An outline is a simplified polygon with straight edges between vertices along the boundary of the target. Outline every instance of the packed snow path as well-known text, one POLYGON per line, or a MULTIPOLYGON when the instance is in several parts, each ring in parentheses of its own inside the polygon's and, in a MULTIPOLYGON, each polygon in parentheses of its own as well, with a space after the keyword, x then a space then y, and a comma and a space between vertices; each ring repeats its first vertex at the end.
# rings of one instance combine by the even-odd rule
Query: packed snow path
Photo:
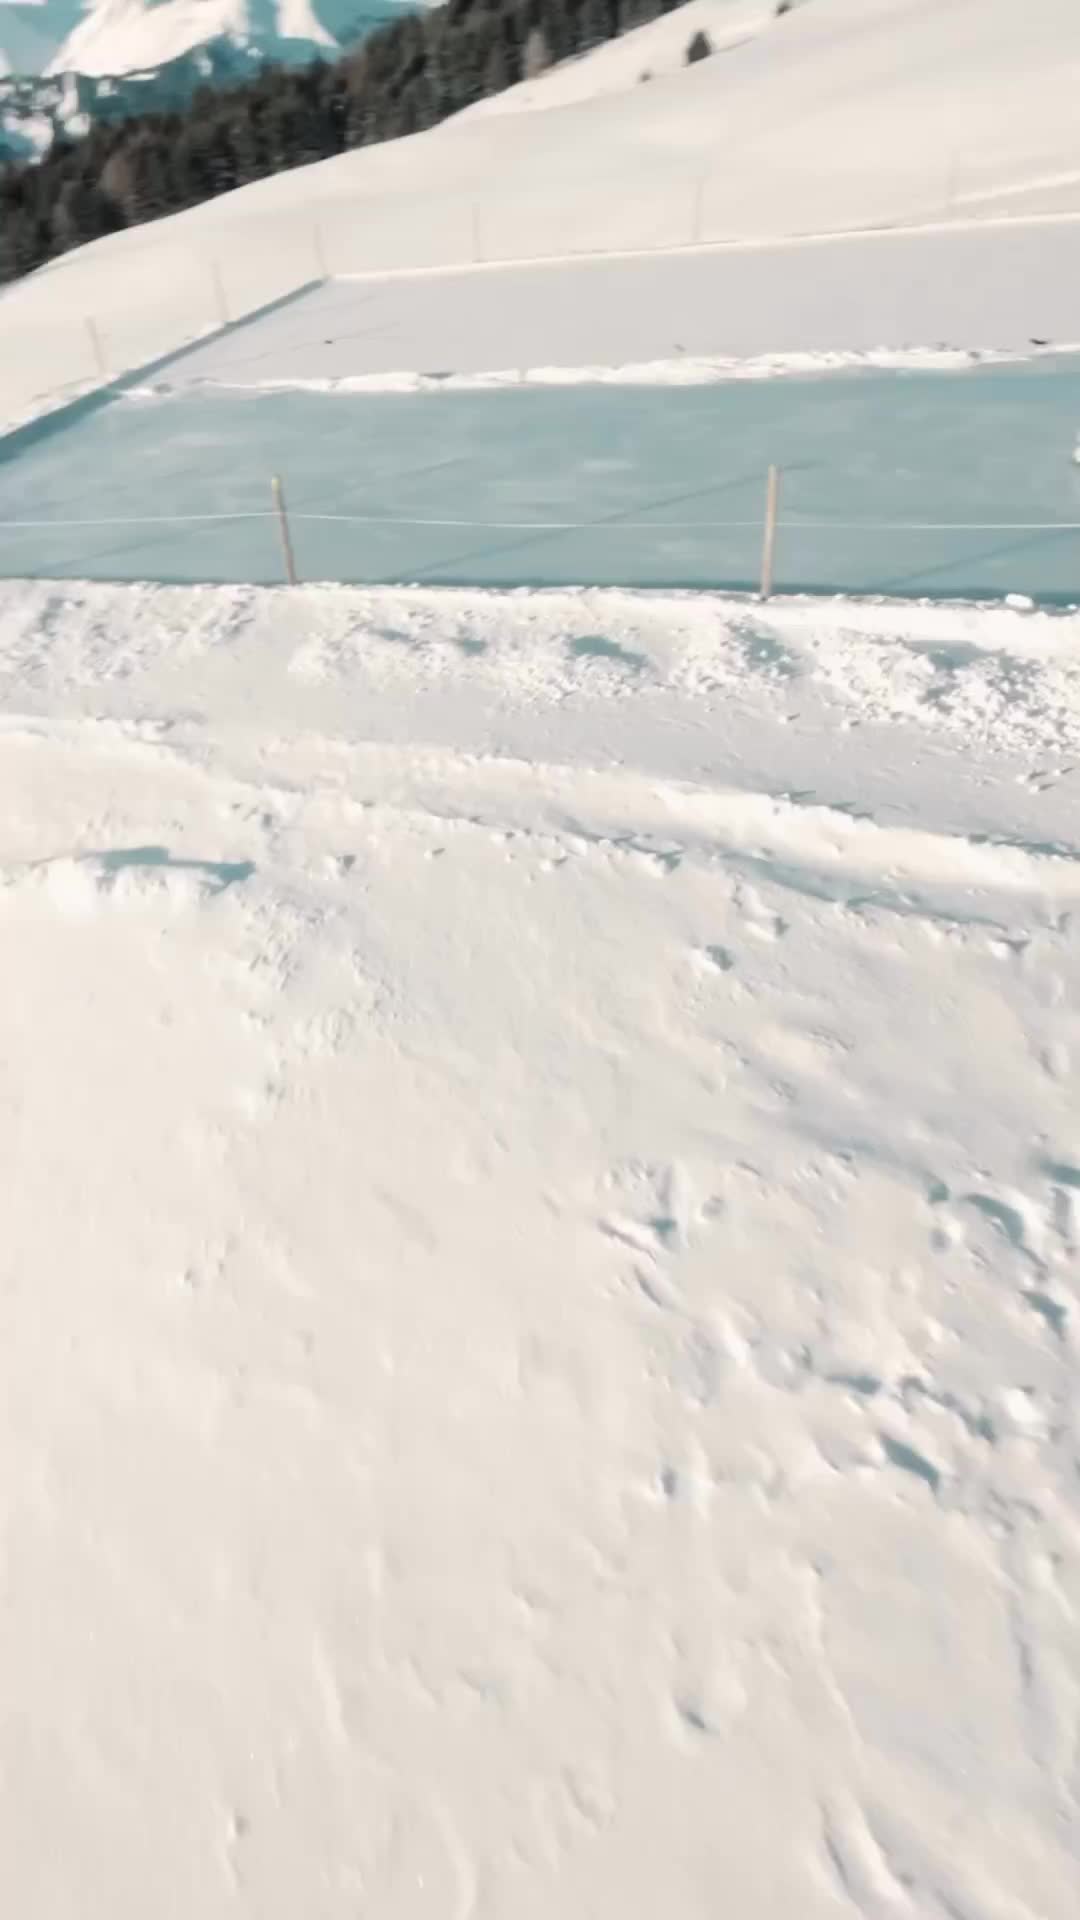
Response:
POLYGON ((0 1005, 6 1205, 0 1355, 4 1477, 3 1858, 11 1905, 49 1920, 226 1919, 626 1916, 756 1920, 1072 1920, 1077 1856, 1080 1552, 1076 1483, 1080 1133, 1077 1128, 1080 691, 1076 621, 950 610, 752 609, 677 597, 57 589, 0 588, 0 1005))

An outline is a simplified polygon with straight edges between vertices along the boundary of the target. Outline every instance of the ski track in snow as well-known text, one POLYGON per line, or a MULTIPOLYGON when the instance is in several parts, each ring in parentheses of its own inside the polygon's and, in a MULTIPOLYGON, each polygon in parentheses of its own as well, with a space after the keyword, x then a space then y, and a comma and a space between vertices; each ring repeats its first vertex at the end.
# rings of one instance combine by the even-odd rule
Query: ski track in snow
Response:
POLYGON ((1072 1913, 1080 1783, 1080 1535, 1075 1494, 1080 1148, 1075 1102, 1080 834, 1068 751, 1076 723, 1075 620, 982 609, 756 606, 689 597, 4 588, 0 592, 0 1007, 5 1008, 0 1123, 10 1179, 0 1297, 9 1553, 5 1741, 33 1722, 9 1781, 3 1839, 29 1911, 75 1912, 93 1837, 96 1910, 134 1914, 167 1871, 166 1912, 293 1914, 423 1916, 715 1913, 718 1886, 736 1914, 920 1920, 1064 1920, 1072 1913), (819 758, 817 791, 762 791, 731 745, 755 733, 819 758), (933 696, 926 648, 956 651, 957 705, 933 696), (38 1847, 44 1810, 63 1848, 38 1847))

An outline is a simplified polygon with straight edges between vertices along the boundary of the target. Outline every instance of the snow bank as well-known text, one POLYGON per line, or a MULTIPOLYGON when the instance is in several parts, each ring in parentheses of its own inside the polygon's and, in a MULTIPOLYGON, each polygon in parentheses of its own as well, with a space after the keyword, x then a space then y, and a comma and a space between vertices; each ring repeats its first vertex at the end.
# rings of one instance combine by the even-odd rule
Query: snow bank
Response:
MULTIPOLYGON (((864 351, 762 355, 752 358, 686 356, 682 358, 612 366, 554 366, 461 373, 394 372, 326 378, 297 376, 215 380, 207 376, 195 383, 235 391, 300 391, 324 393, 418 393, 442 391, 483 391, 522 386, 708 386, 734 380, 760 380, 858 369, 950 371, 1029 357, 1008 351, 948 349, 880 349, 864 351)), ((182 370, 180 380, 163 379, 148 385, 132 384, 123 389, 125 399, 152 398, 190 384, 182 370)), ((1079 348, 1064 344, 1054 351, 1073 353, 1079 348)))

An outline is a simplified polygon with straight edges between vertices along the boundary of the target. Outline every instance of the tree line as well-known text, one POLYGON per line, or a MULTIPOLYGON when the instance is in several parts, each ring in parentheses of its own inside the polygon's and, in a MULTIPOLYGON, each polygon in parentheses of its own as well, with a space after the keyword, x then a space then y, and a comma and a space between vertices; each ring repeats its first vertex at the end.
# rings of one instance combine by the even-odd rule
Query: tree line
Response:
POLYGON ((224 89, 200 88, 183 111, 140 114, 118 124, 95 125, 80 139, 59 139, 43 158, 0 170, 0 281, 15 279, 65 251, 115 231, 178 211, 266 176, 353 149, 424 130, 477 101, 671 10, 680 0, 448 0, 430 11, 395 17, 337 60, 293 69, 268 64, 254 78, 224 89))

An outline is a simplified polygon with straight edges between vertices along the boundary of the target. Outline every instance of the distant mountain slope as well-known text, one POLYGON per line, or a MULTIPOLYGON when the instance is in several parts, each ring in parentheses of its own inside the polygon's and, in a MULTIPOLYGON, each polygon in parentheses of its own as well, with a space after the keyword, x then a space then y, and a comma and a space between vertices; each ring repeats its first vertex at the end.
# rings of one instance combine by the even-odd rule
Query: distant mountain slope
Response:
POLYGON ((183 107, 198 86, 234 84, 268 61, 297 66, 320 56, 333 57, 387 19, 414 10, 413 0, 159 0, 16 0, 0 0, 0 161, 23 161, 45 153, 58 135, 78 136, 94 122, 108 123, 150 111, 169 111, 183 107))
POLYGON ((221 86, 242 80, 258 67, 261 57, 256 50, 222 38, 147 71, 104 77, 68 72, 62 74, 0 77, 0 160, 24 161, 42 155, 58 137, 75 138, 87 131, 92 122, 111 123, 150 111, 170 111, 183 108, 200 85, 221 86))
POLYGON ((401 0, 158 0, 33 0, 0 0, 0 73, 27 76, 73 72, 96 76, 113 76, 160 67, 204 45, 220 40, 255 50, 261 57, 296 58, 301 47, 306 57, 353 43, 374 23, 411 8, 401 0))

